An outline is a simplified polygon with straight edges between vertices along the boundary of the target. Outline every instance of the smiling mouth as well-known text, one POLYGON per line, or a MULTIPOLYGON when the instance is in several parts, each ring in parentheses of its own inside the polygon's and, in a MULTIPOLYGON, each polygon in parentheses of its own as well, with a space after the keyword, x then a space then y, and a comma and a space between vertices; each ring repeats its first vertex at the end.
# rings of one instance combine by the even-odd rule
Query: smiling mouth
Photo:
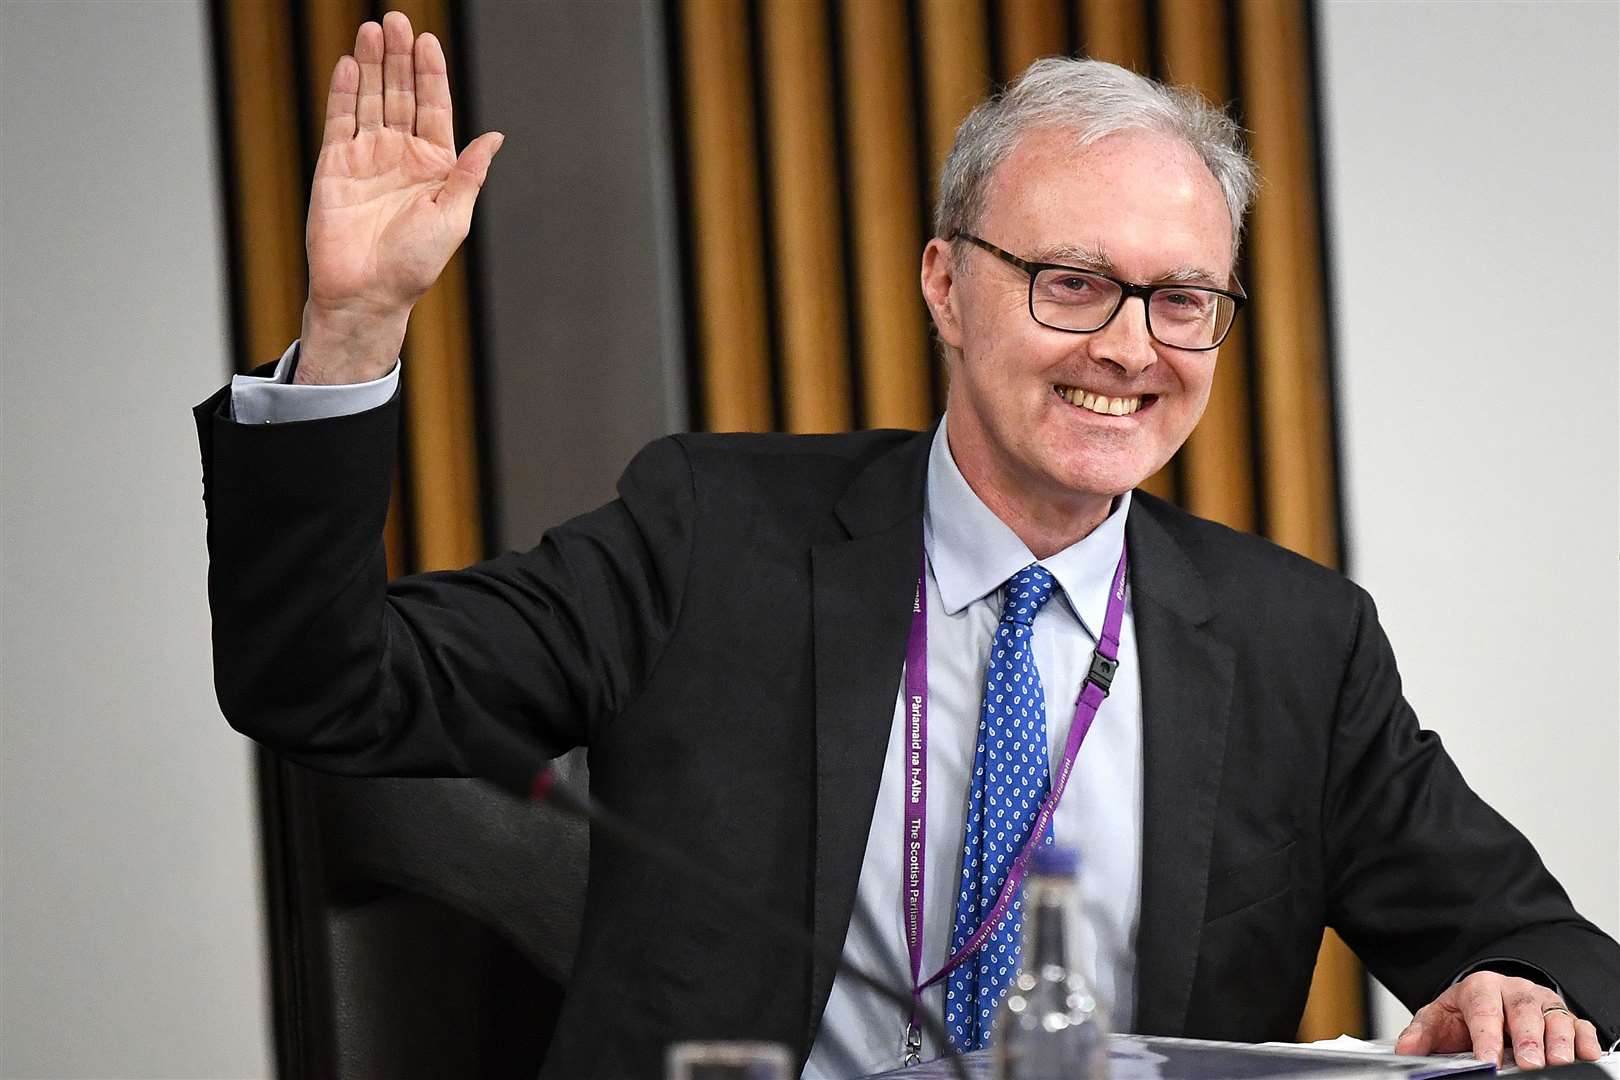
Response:
POLYGON ((1070 405, 1101 415, 1114 416, 1127 416, 1153 404, 1158 396, 1152 394, 1128 397, 1109 397, 1085 391, 1079 388, 1053 384, 1054 393, 1070 405))

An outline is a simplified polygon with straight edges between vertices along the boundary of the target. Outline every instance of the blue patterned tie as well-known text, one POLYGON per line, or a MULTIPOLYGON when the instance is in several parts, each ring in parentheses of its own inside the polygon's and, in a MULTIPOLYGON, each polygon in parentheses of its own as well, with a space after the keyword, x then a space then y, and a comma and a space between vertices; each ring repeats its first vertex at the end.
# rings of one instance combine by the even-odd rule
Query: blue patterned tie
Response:
MULTIPOLYGON (((1003 613, 992 645, 978 735, 964 841, 958 908, 950 946, 952 956, 974 934, 991 910, 1015 858, 1027 838, 1049 789, 1044 692, 1034 660, 1032 624, 1037 612, 1052 596, 1055 581, 1046 569, 1033 564, 1008 579, 1003 613)), ((1016 898, 976 954, 968 957, 948 976, 944 1005, 945 1023, 953 1048, 962 1052, 983 1048, 988 1042, 995 1010, 1017 971, 1021 926, 1021 898, 1016 898)))

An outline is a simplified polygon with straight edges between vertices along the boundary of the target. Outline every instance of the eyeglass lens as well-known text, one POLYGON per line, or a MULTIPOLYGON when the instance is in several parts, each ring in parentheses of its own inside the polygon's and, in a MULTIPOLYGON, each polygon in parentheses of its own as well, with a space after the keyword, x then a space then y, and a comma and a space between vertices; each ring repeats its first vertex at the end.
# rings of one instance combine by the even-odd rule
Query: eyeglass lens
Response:
MULTIPOLYGON (((1155 289, 1148 298, 1147 323, 1152 336, 1167 346, 1194 349, 1209 349, 1223 340, 1235 317, 1236 303, 1220 293, 1191 286, 1163 286, 1155 289)), ((1038 322, 1058 329, 1086 332, 1097 330, 1108 321, 1120 304, 1122 289, 1106 278, 1071 269, 1045 269, 1037 273, 1032 282, 1031 303, 1033 313, 1038 322)))

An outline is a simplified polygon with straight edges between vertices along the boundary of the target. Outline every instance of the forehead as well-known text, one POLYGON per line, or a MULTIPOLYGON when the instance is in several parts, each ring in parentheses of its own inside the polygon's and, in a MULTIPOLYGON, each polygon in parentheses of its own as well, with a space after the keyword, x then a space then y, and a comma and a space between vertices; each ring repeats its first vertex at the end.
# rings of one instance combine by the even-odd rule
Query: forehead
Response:
POLYGON ((1197 266, 1221 278, 1232 268, 1231 219, 1220 185, 1192 148, 1179 139, 1151 132, 1119 132, 1082 148, 1070 131, 1043 128, 1024 136, 994 172, 989 183, 980 228, 988 240, 1026 257, 1067 249, 1098 251, 1126 276, 1146 281, 1180 267, 1197 266))

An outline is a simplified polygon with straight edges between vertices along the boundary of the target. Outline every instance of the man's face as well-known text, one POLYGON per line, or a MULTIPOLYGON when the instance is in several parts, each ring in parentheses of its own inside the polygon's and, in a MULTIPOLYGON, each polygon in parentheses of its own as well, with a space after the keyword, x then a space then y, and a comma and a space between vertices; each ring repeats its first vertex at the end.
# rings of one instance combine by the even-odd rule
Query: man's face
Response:
MULTIPOLYGON (((1161 468, 1188 437, 1208 401, 1217 353, 1182 350, 1157 343, 1148 333, 1142 298, 1132 298, 1099 332, 1069 333, 1041 326, 1029 315, 1029 275, 976 247, 965 247, 954 263, 950 245, 936 238, 924 255, 923 288, 943 341, 951 347, 949 403, 951 448, 969 482, 989 484, 1003 498, 1040 501, 1060 508, 1080 498, 1121 495, 1161 468), (1125 399, 1130 415, 1102 415, 1064 399, 1054 387, 1125 399)), ((1028 134, 993 174, 976 236, 1029 261, 1070 264, 1141 284, 1172 282, 1227 288, 1232 257, 1231 222, 1222 191, 1197 154, 1179 140, 1144 132, 1122 132, 1080 149, 1067 132, 1048 130, 1028 134)))

